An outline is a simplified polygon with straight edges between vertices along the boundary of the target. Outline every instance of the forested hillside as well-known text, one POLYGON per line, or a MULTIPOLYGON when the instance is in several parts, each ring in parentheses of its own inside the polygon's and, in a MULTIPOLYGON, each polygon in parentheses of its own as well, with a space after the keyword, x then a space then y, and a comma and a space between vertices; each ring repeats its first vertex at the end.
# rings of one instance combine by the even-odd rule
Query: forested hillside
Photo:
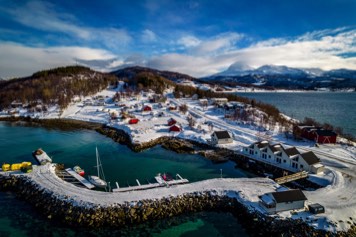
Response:
POLYGON ((58 104, 61 108, 65 108, 75 96, 85 96, 93 94, 104 89, 110 84, 115 83, 117 79, 114 75, 97 72, 85 67, 79 66, 70 66, 41 71, 36 73, 34 73, 31 77, 0 81, 0 109, 9 107, 12 102, 16 101, 24 104, 35 105, 41 100, 44 104, 58 104))

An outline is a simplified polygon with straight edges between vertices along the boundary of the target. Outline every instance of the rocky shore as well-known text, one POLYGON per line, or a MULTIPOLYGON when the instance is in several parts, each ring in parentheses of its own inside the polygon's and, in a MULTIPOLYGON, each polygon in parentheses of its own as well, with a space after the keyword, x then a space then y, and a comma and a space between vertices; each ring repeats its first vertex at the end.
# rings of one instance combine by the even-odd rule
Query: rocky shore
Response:
MULTIPOLYGON (((161 219, 168 218, 182 214, 204 211, 216 211, 231 212, 247 231, 250 236, 356 236, 356 229, 355 220, 350 220, 353 224, 348 232, 331 233, 320 230, 316 230, 303 221, 290 219, 280 220, 273 217, 262 215, 258 212, 250 210, 233 198, 215 195, 210 192, 196 192, 159 199, 142 200, 135 202, 128 202, 124 204, 114 204, 110 206, 103 206, 86 202, 77 203, 70 197, 59 197, 50 190, 41 188, 26 175, 6 176, 0 175, 0 190, 12 190, 21 198, 32 204, 50 219, 60 220, 67 224, 74 226, 95 227, 121 227, 161 219)), ((143 144, 132 143, 129 135, 122 130, 104 126, 100 124, 71 120, 56 119, 40 120, 21 118, 13 118, 5 121, 21 123, 25 122, 31 126, 42 126, 47 128, 64 129, 91 129, 111 138, 118 143, 126 145, 136 152, 141 151, 160 144, 164 148, 180 153, 198 153, 215 162, 223 162, 229 160, 236 161, 237 165, 247 170, 251 170, 247 161, 235 156, 231 150, 217 149, 206 144, 202 144, 192 141, 167 137, 162 137, 143 144)), ((259 167, 254 167, 256 173, 261 175, 259 167)))
POLYGON ((71 130, 80 129, 85 129, 94 130, 103 135, 107 136, 117 143, 128 146, 133 152, 139 152, 148 149, 157 145, 162 145, 163 148, 179 153, 188 153, 192 154, 197 153, 215 162, 224 162, 229 160, 228 158, 233 152, 226 149, 218 148, 191 140, 171 137, 162 137, 143 143, 134 143, 126 132, 120 129, 114 128, 98 123, 69 119, 35 119, 28 117, 1 117, 0 121, 4 121, 22 125, 23 126, 37 126, 49 129, 71 130))
POLYGON ((101 205, 76 200, 70 197, 60 196, 51 190, 44 188, 39 185, 27 175, 0 175, 0 190, 10 190, 16 193, 18 197, 27 201, 33 205, 49 219, 55 220, 59 220, 71 226, 78 226, 94 228, 103 227, 109 227, 122 228, 126 226, 134 225, 148 221, 152 221, 188 213, 206 211, 231 212, 238 220, 250 236, 354 236, 356 229, 355 223, 348 232, 329 233, 321 230, 316 230, 309 226, 301 220, 281 220, 271 217, 263 215, 256 211, 250 210, 240 203, 236 199, 231 197, 218 195, 212 191, 187 193, 183 195, 167 197, 159 199, 128 202, 123 204, 101 205))

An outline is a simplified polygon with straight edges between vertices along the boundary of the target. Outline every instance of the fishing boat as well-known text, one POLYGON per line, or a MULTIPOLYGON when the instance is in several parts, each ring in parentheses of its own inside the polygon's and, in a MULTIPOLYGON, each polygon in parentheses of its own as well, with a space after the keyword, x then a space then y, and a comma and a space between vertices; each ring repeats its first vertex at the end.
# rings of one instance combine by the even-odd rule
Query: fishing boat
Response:
POLYGON ((32 152, 33 157, 35 158, 38 163, 38 164, 43 165, 47 163, 51 163, 52 161, 52 159, 48 156, 46 152, 45 152, 40 148, 32 152))
POLYGON ((105 180, 105 178, 101 162, 99 156, 98 150, 96 147, 96 151, 97 173, 98 175, 96 176, 92 175, 88 176, 88 181, 94 185, 95 186, 99 188, 105 188, 107 187, 107 183, 105 180))
POLYGON ((169 173, 163 173, 161 176, 164 181, 169 181, 173 180, 173 178, 171 174, 169 173))
POLYGON ((84 177, 85 173, 85 171, 79 166, 74 166, 73 169, 76 173, 83 177, 84 177))

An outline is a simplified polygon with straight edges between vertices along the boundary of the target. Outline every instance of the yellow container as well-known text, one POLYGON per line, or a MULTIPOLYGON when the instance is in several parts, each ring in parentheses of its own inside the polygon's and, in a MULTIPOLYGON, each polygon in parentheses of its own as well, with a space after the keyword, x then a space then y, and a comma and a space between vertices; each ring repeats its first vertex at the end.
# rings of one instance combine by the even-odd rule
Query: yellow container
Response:
POLYGON ((11 165, 11 170, 13 171, 20 170, 22 166, 22 164, 20 163, 16 163, 11 165))
POLYGON ((10 169, 10 164, 3 164, 2 166, 2 170, 5 171, 9 171, 10 169))
POLYGON ((30 162, 22 162, 21 165, 22 168, 26 168, 31 166, 33 164, 30 162))

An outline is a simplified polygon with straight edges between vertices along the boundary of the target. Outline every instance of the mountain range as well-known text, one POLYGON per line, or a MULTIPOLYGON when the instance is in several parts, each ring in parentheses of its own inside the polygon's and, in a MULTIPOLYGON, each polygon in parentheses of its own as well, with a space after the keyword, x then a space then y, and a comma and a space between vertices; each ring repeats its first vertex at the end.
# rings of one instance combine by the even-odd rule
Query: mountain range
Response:
POLYGON ((337 89, 356 88, 356 70, 341 69, 326 71, 316 68, 294 68, 285 66, 265 65, 255 69, 252 68, 247 65, 237 63, 231 65, 228 69, 220 73, 207 77, 201 78, 202 80, 219 84, 226 84, 231 86, 238 85, 245 85, 277 88, 294 89, 307 89, 324 88, 337 89))

